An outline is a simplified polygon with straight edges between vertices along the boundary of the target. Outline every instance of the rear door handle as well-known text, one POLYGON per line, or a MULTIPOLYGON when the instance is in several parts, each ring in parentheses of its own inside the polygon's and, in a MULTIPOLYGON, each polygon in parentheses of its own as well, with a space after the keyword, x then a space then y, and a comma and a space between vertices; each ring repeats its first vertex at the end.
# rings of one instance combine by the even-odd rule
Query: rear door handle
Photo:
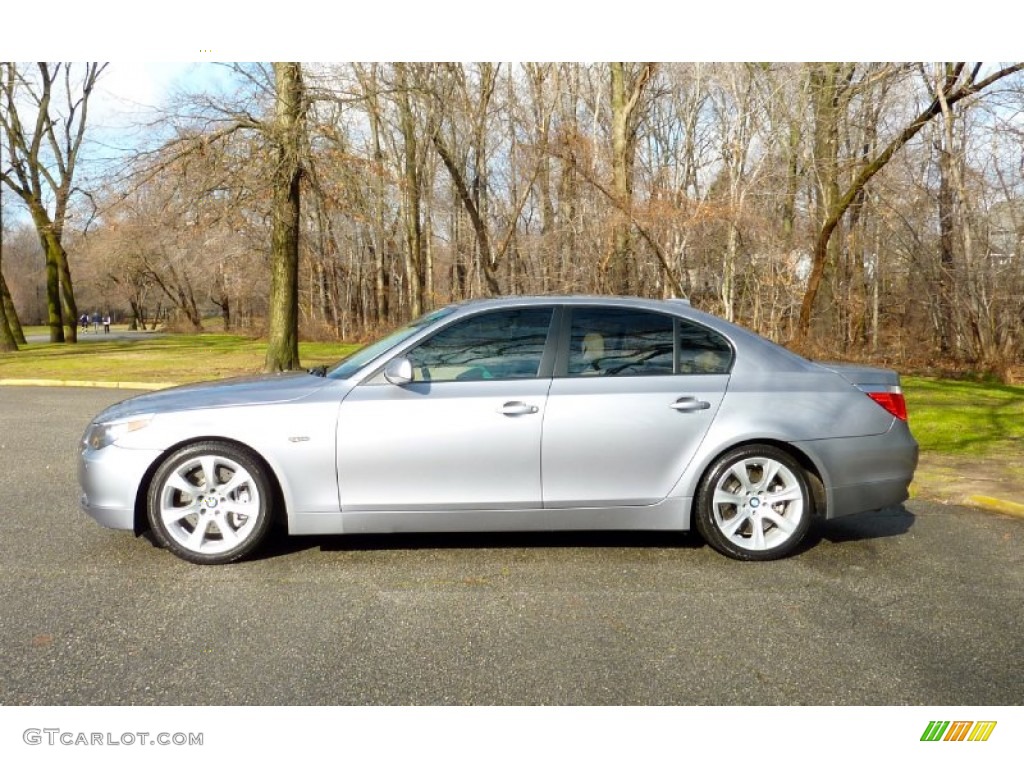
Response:
POLYGON ((681 412, 693 412, 710 409, 710 403, 707 401, 699 400, 694 397, 681 397, 668 407, 681 412))
POLYGON ((533 405, 529 405, 520 401, 509 401, 502 406, 497 410, 502 414, 511 416, 520 415, 534 414, 538 412, 539 408, 533 405))

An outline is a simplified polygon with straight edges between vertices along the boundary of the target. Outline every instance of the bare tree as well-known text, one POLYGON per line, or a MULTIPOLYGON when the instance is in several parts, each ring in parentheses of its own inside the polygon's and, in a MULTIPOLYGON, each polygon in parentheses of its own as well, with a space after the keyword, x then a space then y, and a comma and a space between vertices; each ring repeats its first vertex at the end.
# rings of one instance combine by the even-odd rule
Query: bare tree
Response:
MULTIPOLYGON (((305 204, 287 218, 298 232, 297 311, 302 331, 358 336, 444 302, 487 293, 622 291, 653 296, 688 295, 697 307, 724 314, 778 340, 796 337, 802 307, 813 293, 810 316, 836 356, 880 355, 903 361, 937 348, 944 333, 950 357, 960 364, 1006 354, 1019 361, 1024 328, 1020 263, 1024 186, 1020 181, 1020 128, 1012 118, 1024 104, 1024 79, 1015 64, 1002 70, 1006 86, 969 99, 994 81, 984 69, 958 65, 814 64, 660 64, 647 72, 642 64, 355 64, 304 65, 298 189, 305 204), (920 286, 937 289, 945 281, 949 311, 920 286), (922 90, 913 73, 930 75, 922 90)), ((138 287, 189 315, 189 284, 199 315, 219 310, 232 323, 265 322, 271 305, 250 287, 269 283, 274 180, 288 130, 277 128, 278 91, 270 65, 235 66, 243 96, 196 96, 175 141, 136 179, 155 204, 129 198, 136 211, 122 220, 107 214, 98 227, 113 232, 124 260, 106 270, 76 271, 76 279, 115 272, 125 283, 107 289, 126 304, 143 300, 133 289, 136 264, 152 269, 138 287), (144 236, 127 237, 129 220, 144 236)), ((8 282, 21 309, 35 288, 12 283, 12 259, 5 259, 8 282)))
POLYGON ((17 63, 0 63, 0 125, 7 139, 9 170, 0 165, 0 181, 7 184, 22 200, 28 209, 46 255, 48 318, 51 342, 77 341, 77 307, 67 255, 62 242, 69 201, 74 190, 73 181, 87 122, 89 100, 98 79, 107 65, 93 62, 85 65, 80 83, 73 81, 74 66, 70 63, 37 63, 38 78, 32 78, 17 63), (27 127, 21 120, 20 109, 27 104, 35 111, 34 123, 27 127), (62 115, 53 105, 54 97, 63 91, 66 101, 62 115))
POLYGON ((980 63, 968 68, 963 61, 952 66, 943 80, 935 85, 933 98, 928 107, 923 110, 876 155, 865 164, 841 193, 830 197, 826 206, 824 219, 814 243, 811 271, 799 315, 796 342, 805 342, 809 332, 812 314, 825 271, 829 263, 829 249, 832 236, 843 217, 865 186, 891 159, 909 141, 927 124, 942 112, 944 103, 948 107, 964 99, 979 93, 996 82, 1024 68, 1024 62, 1006 66, 979 80, 980 63))

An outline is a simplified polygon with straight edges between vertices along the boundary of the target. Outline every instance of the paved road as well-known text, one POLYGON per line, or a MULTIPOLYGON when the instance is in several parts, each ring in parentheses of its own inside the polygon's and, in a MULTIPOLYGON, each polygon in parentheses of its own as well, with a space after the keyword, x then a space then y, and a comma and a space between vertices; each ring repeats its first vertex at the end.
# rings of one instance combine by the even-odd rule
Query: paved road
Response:
POLYGON ((219 568, 192 567, 128 533, 103 530, 77 509, 74 445, 92 414, 125 394, 112 391, 0 387, 0 704, 670 704, 1021 705, 1024 696, 1024 520, 925 503, 819 526, 813 548, 781 563, 741 564, 721 558, 693 535, 424 536, 294 539, 275 544, 260 560, 219 568))
MULTIPOLYGON (((108 334, 101 331, 94 331, 91 325, 87 331, 79 330, 77 338, 79 342, 116 341, 132 341, 164 337, 169 334, 149 331, 130 331, 123 327, 119 328, 113 328, 108 334)), ((26 340, 29 344, 50 342, 48 334, 31 334, 26 336, 26 340)))

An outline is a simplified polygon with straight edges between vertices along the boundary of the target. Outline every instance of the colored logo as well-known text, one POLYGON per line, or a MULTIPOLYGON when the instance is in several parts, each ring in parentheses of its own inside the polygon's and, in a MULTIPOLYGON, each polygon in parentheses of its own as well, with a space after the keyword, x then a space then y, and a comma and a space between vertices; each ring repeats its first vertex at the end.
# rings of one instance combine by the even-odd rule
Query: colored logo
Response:
POLYGON ((930 721, 920 740, 925 741, 987 741, 992 733, 997 723, 996 721, 930 721))

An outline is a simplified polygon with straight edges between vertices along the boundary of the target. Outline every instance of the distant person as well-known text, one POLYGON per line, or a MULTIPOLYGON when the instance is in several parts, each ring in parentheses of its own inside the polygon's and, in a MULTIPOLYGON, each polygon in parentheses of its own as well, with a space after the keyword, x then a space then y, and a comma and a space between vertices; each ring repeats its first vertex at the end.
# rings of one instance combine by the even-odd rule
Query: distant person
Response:
POLYGON ((104 331, 105 335, 110 333, 111 325, 111 318, 109 313, 104 316, 103 321, 104 331))
POLYGON ((101 317, 99 312, 94 312, 92 316, 93 329, 97 334, 99 331, 101 317))
POLYGON ((83 313, 79 319, 80 327, 83 332, 88 330, 89 321, 87 313, 83 313))

